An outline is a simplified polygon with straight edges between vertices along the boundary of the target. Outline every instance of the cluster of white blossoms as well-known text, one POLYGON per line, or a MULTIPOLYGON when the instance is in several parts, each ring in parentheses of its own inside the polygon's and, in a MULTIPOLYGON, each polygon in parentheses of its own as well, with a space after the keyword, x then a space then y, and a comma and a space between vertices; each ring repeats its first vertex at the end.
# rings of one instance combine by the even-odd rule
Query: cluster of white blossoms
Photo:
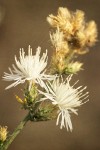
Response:
POLYGON ((50 33, 50 39, 52 46, 53 50, 49 66, 48 68, 48 53, 47 49, 44 53, 41 53, 41 47, 38 47, 35 54, 33 54, 31 46, 29 44, 28 50, 28 54, 26 54, 23 48, 20 49, 19 54, 19 58, 15 56, 15 64, 12 64, 12 68, 8 68, 10 73, 4 72, 3 80, 12 82, 11 84, 4 89, 8 89, 17 86, 17 85, 26 83, 22 91, 24 96, 20 97, 16 94, 15 96, 17 100, 21 105, 21 108, 28 111, 27 115, 24 119, 17 127, 13 133, 8 135, 7 127, 0 126, 0 150, 8 149, 8 147, 14 139, 20 132, 28 121, 36 122, 37 121, 45 121, 57 118, 56 119, 56 125, 60 125, 60 129, 65 128, 69 131, 73 130, 72 120, 71 118, 72 114, 78 115, 78 108, 82 105, 88 101, 89 92, 86 92, 86 86, 76 86, 78 81, 71 85, 71 81, 73 77, 73 75, 78 73, 83 68, 83 63, 76 60, 78 56, 87 53, 89 48, 95 44, 97 40, 97 34, 98 36, 97 27, 95 21, 86 21, 85 17, 85 13, 81 10, 71 11, 67 8, 59 7, 58 10, 57 15, 50 14, 47 18, 47 20, 52 29, 50 33))
POLYGON ((28 51, 28 55, 25 55, 25 53, 23 49, 20 50, 20 54, 19 61, 15 55, 15 59, 16 67, 14 64, 12 65, 13 69, 9 68, 10 73, 4 73, 3 79, 7 81, 12 81, 14 82, 5 89, 8 89, 15 86, 28 80, 30 89, 31 89, 31 87, 32 83, 40 85, 43 89, 44 90, 39 90, 38 88, 39 94, 45 95, 44 96, 41 100, 40 98, 40 102, 42 101, 49 100, 52 104, 53 105, 57 106, 57 120, 56 125, 60 124, 60 128, 66 127, 68 131, 69 129, 72 131, 72 124, 70 114, 71 113, 77 114, 77 108, 83 104, 85 99, 88 97, 88 92, 87 92, 84 94, 82 94, 85 89, 81 86, 75 89, 73 84, 73 86, 72 87, 69 83, 72 77, 71 75, 67 77, 65 81, 64 82, 63 77, 55 75, 46 74, 47 60, 47 50, 40 58, 40 54, 41 48, 39 47, 37 48, 36 53, 35 55, 32 55, 32 49, 29 45, 28 51))
POLYGON ((47 68, 48 64, 48 60, 47 49, 45 53, 41 54, 41 49, 39 46, 36 50, 36 54, 34 56, 32 53, 32 49, 29 45, 28 51, 28 55, 26 55, 24 49, 20 49, 20 53, 19 60, 15 55, 15 64, 12 65, 12 68, 9 68, 9 73, 4 72, 3 80, 8 81, 13 81, 6 89, 16 86, 23 83, 28 82, 27 87, 24 92, 24 101, 16 95, 17 100, 20 101, 24 109, 28 109, 33 116, 33 120, 38 118, 39 116, 41 121, 41 113, 44 120, 52 119, 56 117, 57 118, 56 125, 60 124, 61 130, 64 126, 68 130, 72 131, 71 113, 78 114, 77 111, 80 106, 86 102, 87 102, 88 92, 85 92, 86 87, 78 86, 80 87, 75 88, 76 83, 71 86, 70 81, 72 78, 72 74, 75 74, 82 69, 83 64, 78 61, 74 61, 78 55, 87 53, 87 48, 95 44, 97 40, 97 27, 95 22, 91 21, 87 22, 85 18, 85 14, 82 10, 77 10, 74 12, 67 9, 59 6, 57 15, 50 14, 47 18, 47 20, 53 29, 50 33, 50 38, 52 45, 53 49, 53 53, 50 65, 48 69, 47 68), (50 109, 47 110, 45 100, 47 103, 49 102, 50 109), (49 116, 45 116, 45 112, 49 112, 49 116), (55 109, 55 115, 53 118, 53 109, 55 109), (40 104, 37 109, 37 103, 40 104), (44 104, 43 107, 40 105, 44 104))

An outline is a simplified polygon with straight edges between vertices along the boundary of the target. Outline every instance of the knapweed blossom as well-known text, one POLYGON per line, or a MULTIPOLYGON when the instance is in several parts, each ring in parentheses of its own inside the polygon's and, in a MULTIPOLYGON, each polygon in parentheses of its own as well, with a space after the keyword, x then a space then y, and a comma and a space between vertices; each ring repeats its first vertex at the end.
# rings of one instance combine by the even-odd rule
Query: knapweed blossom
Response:
POLYGON ((40 84, 38 85, 44 86, 44 84, 43 80, 52 80, 54 76, 45 74, 45 70, 47 66, 47 58, 48 60, 47 53, 47 49, 45 53, 44 52, 41 58, 40 57, 41 48, 39 47, 37 48, 36 53, 35 55, 32 55, 32 49, 29 45, 28 51, 28 55, 25 55, 24 49, 20 49, 20 54, 19 61, 15 55, 15 59, 16 67, 14 64, 12 65, 13 69, 9 68, 10 73, 8 73, 4 72, 4 74, 3 79, 7 81, 15 81, 5 89, 8 89, 14 86, 14 87, 21 83, 23 83, 27 80, 30 81, 30 87, 33 81, 34 84, 35 83, 40 84))
POLYGON ((69 130, 69 128, 71 132, 73 128, 72 125, 71 118, 70 114, 73 113, 77 115, 78 114, 77 112, 77 108, 81 106, 81 105, 87 101, 84 100, 88 97, 88 93, 87 91, 84 95, 83 92, 86 88, 85 86, 84 88, 81 86, 75 89, 74 87, 76 83, 72 86, 69 84, 71 83, 69 83, 72 77, 71 75, 64 81, 63 82, 63 78, 58 77, 51 83, 47 84, 46 92, 39 91, 42 92, 40 93, 45 95, 45 98, 42 100, 45 100, 47 99, 51 100, 52 104, 58 107, 58 112, 56 113, 58 113, 56 125, 60 124, 60 128, 66 127, 68 131, 69 130))

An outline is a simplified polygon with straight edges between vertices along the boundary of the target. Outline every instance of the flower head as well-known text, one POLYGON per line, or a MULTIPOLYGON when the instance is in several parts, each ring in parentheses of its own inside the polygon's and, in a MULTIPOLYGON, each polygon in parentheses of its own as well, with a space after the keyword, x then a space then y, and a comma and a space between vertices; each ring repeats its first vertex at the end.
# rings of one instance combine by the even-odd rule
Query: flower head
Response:
POLYGON ((32 49, 29 45, 28 51, 28 55, 25 55, 24 49, 20 49, 20 54, 19 61, 15 55, 15 59, 16 67, 14 64, 12 65, 13 69, 9 68, 10 73, 8 73, 4 72, 4 74, 3 79, 7 81, 14 81, 13 83, 6 88, 7 89, 17 85, 21 83, 23 83, 27 80, 30 81, 30 87, 32 83, 32 82, 40 84, 42 87, 44 84, 43 80, 50 79, 52 79, 52 76, 50 75, 45 74, 45 69, 47 65, 47 51, 44 53, 43 54, 41 58, 40 57, 41 48, 39 47, 38 47, 35 55, 32 55, 32 49))
POLYGON ((69 76, 64 82, 62 78, 61 78, 57 78, 51 83, 47 84, 46 92, 39 91, 42 92, 40 93, 45 95, 44 101, 46 99, 47 99, 51 100, 52 104, 57 106, 58 108, 58 115, 56 124, 58 125, 60 122, 60 128, 66 127, 68 131, 70 128, 71 132, 73 128, 72 125, 71 118, 70 114, 72 113, 77 114, 77 108, 82 105, 82 104, 86 102, 87 101, 83 101, 88 97, 88 93, 87 91, 84 95, 83 92, 86 88, 87 87, 82 88, 82 86, 79 87, 75 89, 74 86, 76 83, 72 86, 69 84, 70 79, 71 81, 72 76, 69 76), (60 83, 60 79, 63 81, 61 82, 60 83))
MULTIPOLYGON (((84 12, 80 10, 76 10, 75 12, 71 11, 70 11, 66 8, 60 7, 59 6, 57 15, 54 15, 52 14, 47 17, 47 20, 49 23, 53 28, 58 28, 59 26, 59 32, 63 32, 63 35, 65 38, 68 44, 68 48, 66 49, 71 49, 76 52, 74 53, 81 54, 85 54, 87 52, 87 48, 94 45, 96 43, 97 39, 98 32, 97 31, 97 27, 95 21, 91 21, 87 22, 85 19, 85 14, 84 12)), ((61 41, 63 44, 63 37, 61 40, 61 33, 60 34, 60 35, 58 33, 57 37, 60 36, 59 40, 60 42, 60 48, 61 46, 61 41)), ((55 43, 54 39, 53 40, 55 43)), ((51 41, 53 44, 52 40, 51 41)))

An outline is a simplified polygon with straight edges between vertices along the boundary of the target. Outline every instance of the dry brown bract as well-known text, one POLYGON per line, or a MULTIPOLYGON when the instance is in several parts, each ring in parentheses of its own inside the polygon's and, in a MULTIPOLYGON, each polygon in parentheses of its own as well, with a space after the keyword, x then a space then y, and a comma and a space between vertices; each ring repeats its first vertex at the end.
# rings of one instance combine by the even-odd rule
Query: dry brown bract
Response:
POLYGON ((52 72, 55 73, 61 73, 59 74, 67 73, 71 73, 73 74, 81 70, 82 63, 78 62, 72 62, 73 57, 75 57, 75 55, 84 54, 88 51, 88 47, 93 46, 97 40, 97 29, 96 24, 94 21, 86 22, 85 19, 85 14, 84 12, 80 10, 76 10, 76 12, 69 11, 67 8, 59 7, 57 16, 55 16, 52 14, 47 17, 47 20, 51 26, 52 27, 55 29, 56 29, 56 31, 52 33, 50 31, 50 38, 54 51, 54 52, 51 63, 52 72))
MULTIPOLYGON (((55 28, 59 28, 59 36, 60 34, 60 37, 63 32, 62 39, 62 40, 64 39, 68 43, 69 49, 67 46, 67 50, 73 49, 76 53, 81 54, 85 53, 87 49, 87 47, 92 46, 94 45, 97 40, 97 30, 96 23, 94 21, 86 22, 85 19, 85 14, 84 12, 80 10, 76 10, 76 12, 69 11, 67 8, 59 7, 57 16, 55 16, 52 14, 47 17, 47 20, 51 26, 55 28)), ((55 38, 52 38, 51 39, 53 44, 53 39, 54 39, 55 42, 55 38)), ((56 48, 59 46, 56 44, 57 46, 55 46, 56 48)), ((62 42, 62 46, 63 45, 63 41, 65 43, 63 40, 62 42)), ((58 34, 57 32, 54 34, 58 34)), ((60 44, 61 46, 61 41, 60 44)))

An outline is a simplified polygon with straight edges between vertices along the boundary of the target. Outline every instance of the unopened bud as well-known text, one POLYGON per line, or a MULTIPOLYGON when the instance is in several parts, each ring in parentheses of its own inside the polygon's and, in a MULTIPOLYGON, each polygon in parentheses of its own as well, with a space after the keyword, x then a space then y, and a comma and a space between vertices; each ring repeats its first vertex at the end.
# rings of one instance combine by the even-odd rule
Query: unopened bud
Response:
POLYGON ((69 73, 75 74, 76 73, 82 69, 81 66, 82 68, 83 63, 77 62, 72 63, 74 62, 70 63, 69 63, 67 67, 66 72, 69 73))
POLYGON ((7 139, 7 133, 8 135, 7 126, 3 127, 2 127, 0 125, 0 141, 3 142, 7 139))

